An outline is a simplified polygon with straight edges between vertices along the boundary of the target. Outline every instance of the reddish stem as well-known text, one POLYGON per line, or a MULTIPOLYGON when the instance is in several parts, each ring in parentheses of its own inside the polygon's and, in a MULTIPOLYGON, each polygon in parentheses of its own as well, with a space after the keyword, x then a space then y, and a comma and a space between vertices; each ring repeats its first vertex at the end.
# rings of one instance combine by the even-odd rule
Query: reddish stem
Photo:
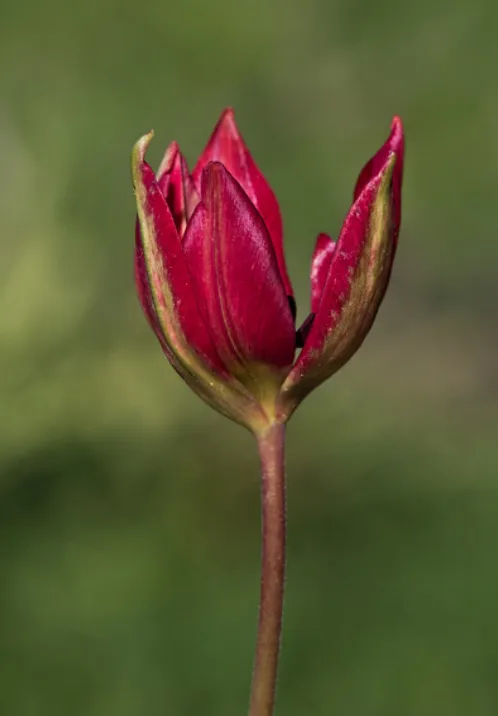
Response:
POLYGON ((283 609, 285 570, 285 545, 286 523, 285 498, 285 460, 284 455, 285 425, 275 423, 257 437, 262 471, 261 489, 262 541, 260 601, 258 631, 250 703, 249 716, 272 716, 274 707, 283 609))

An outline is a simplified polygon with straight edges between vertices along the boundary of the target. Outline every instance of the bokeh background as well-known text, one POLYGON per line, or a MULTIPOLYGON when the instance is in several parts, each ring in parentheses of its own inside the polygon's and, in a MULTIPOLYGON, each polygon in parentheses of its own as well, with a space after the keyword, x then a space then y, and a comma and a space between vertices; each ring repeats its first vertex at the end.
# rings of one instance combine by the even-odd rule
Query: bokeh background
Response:
POLYGON ((285 220, 289 265, 304 317, 308 298, 309 257, 318 231, 337 235, 359 168, 386 138, 393 113, 404 117, 407 139, 404 221, 392 285, 373 331, 353 361, 302 405, 289 427, 288 464, 289 561, 284 639, 277 714, 291 716, 459 716, 496 714, 498 699, 497 281, 498 165, 497 13, 495 0, 421 0, 413 2, 342 0, 163 1, 91 0, 84 2, 1 0, 0 37, 0 714, 7 716, 133 716, 147 714, 232 716, 246 711, 257 614, 259 554, 258 462, 250 435, 211 411, 193 396, 170 369, 140 312, 132 281, 134 206, 129 173, 130 146, 149 128, 157 129, 149 157, 156 165, 167 143, 178 138, 192 166, 224 105, 234 105, 243 134, 278 195, 285 220))

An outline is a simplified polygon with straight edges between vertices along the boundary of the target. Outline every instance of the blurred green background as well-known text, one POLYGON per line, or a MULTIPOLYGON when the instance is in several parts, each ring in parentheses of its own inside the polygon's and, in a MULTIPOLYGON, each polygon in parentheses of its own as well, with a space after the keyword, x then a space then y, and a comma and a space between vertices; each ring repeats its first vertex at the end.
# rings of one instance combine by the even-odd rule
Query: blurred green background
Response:
POLYGON ((132 143, 153 126, 157 132, 149 156, 156 165, 167 143, 177 138, 192 166, 224 105, 233 105, 243 134, 278 195, 285 220, 289 265, 304 317, 308 299, 309 258, 318 231, 337 235, 359 168, 386 138, 393 113, 403 116, 407 137, 403 228, 392 284, 372 334, 353 361, 302 405, 289 427, 289 562, 284 637, 277 714, 289 716, 487 716, 498 711, 498 613, 497 280, 498 168, 497 11, 495 2, 360 0, 157 2, 2 0, 0 34, 0 237, 0 714, 9 716, 137 716, 145 714, 234 716, 246 712, 257 614, 259 555, 258 461, 250 435, 211 411, 188 391, 167 364, 139 309, 132 280, 134 205, 128 166, 132 143))

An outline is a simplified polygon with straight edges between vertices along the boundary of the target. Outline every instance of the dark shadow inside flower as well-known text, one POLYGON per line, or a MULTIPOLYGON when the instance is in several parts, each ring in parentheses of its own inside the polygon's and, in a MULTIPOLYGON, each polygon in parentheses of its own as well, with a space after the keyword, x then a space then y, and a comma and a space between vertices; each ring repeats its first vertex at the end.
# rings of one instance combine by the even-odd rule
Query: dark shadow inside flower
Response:
POLYGON ((315 317, 315 313, 313 312, 309 314, 300 327, 296 332, 296 349, 302 349, 312 327, 315 317))
POLYGON ((288 299, 288 300, 291 312, 294 322, 295 322, 297 314, 297 309, 296 302, 293 296, 289 294, 288 299))

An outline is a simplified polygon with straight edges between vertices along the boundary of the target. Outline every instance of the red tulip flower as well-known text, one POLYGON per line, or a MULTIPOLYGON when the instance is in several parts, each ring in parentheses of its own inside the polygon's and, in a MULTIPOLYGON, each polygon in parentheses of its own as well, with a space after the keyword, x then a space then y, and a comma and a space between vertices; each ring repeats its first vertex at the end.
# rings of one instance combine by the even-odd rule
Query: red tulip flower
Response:
POLYGON ((173 367, 204 400, 226 415, 257 432, 273 422, 285 422, 305 395, 334 373, 355 353, 370 329, 387 288, 396 249, 400 223, 404 141, 401 120, 395 116, 387 141, 364 167, 356 183, 353 202, 336 242, 325 234, 319 234, 311 262, 311 312, 296 332, 294 295, 285 264, 282 221, 275 194, 254 161, 237 128, 232 110, 225 110, 191 174, 176 142, 171 144, 156 175, 144 159, 153 132, 142 137, 133 150, 133 178, 138 208, 135 269, 139 297, 146 315, 173 367))
POLYGON ((325 234, 319 234, 311 262, 311 303, 309 316, 296 332, 294 295, 285 264, 281 214, 272 190, 252 158, 236 126, 232 110, 225 110, 192 173, 175 142, 169 146, 156 176, 144 158, 153 132, 140 139, 133 150, 133 178, 138 210, 135 268, 139 297, 147 317, 173 367, 200 396, 219 411, 252 430, 257 439, 262 469, 262 550, 260 607, 249 716, 272 716, 275 698, 285 578, 285 484, 284 451, 285 424, 299 403, 312 390, 338 370, 358 349, 371 327, 387 287, 396 250, 400 223, 404 141, 401 120, 395 116, 388 139, 362 170, 356 183, 353 202, 336 241, 325 234))

